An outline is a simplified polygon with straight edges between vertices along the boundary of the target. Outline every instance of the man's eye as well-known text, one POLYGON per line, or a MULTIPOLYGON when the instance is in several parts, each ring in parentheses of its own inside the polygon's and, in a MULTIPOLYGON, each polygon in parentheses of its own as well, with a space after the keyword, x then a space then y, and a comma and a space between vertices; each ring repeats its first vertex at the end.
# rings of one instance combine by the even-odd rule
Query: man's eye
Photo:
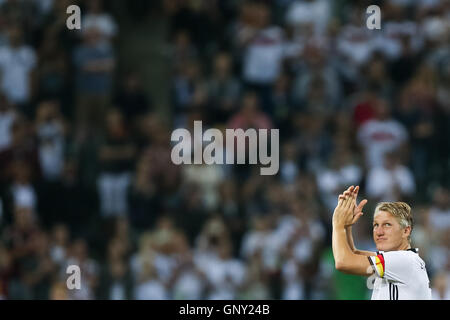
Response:
POLYGON ((387 226, 391 226, 391 224, 389 223, 384 224, 387 226))

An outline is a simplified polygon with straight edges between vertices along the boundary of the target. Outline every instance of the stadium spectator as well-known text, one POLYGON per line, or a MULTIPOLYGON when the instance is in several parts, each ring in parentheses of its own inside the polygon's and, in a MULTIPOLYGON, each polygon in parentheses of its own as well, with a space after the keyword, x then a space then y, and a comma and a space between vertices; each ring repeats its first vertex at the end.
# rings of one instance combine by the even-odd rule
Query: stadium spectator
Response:
POLYGON ((251 20, 253 24, 249 27, 244 26, 236 31, 236 43, 238 47, 243 53, 242 62, 243 78, 246 88, 257 92, 260 98, 263 109, 267 112, 272 113, 272 108, 269 95, 272 86, 280 74, 282 66, 282 60, 284 56, 284 33, 282 28, 271 23, 271 18, 269 8, 266 4, 254 2, 253 7, 251 20))
POLYGON ((307 0, 305 1, 292 1, 292 4, 287 8, 286 17, 285 19, 287 24, 293 27, 299 31, 310 26, 314 33, 319 34, 325 33, 328 23, 330 17, 331 7, 330 2, 325 0, 315 1, 307 0))
POLYGON ((77 76, 76 85, 76 89, 78 101, 76 107, 77 138, 80 143, 85 142, 88 137, 94 136, 94 133, 101 134, 105 124, 105 115, 108 105, 112 88, 113 73, 115 66, 114 50, 110 44, 102 42, 100 30, 94 27, 91 27, 83 31, 83 42, 75 48, 73 55, 73 60, 77 76))
POLYGON ((399 104, 396 109, 395 116, 405 127, 408 131, 411 141, 411 167, 415 173, 415 178, 418 186, 423 185, 430 175, 428 164, 432 159, 433 138, 436 134, 435 115, 435 106, 434 102, 428 103, 424 103, 420 97, 419 88, 414 89, 412 86, 407 86, 400 95, 399 104))
POLYGON ((173 109, 175 113, 174 127, 183 127, 185 128, 189 126, 187 119, 188 115, 191 111, 197 111, 203 107, 207 101, 207 93, 205 83, 199 62, 195 60, 190 60, 183 64, 174 76, 171 90, 172 90, 171 96, 173 109))
POLYGON ((243 282, 245 273, 245 265, 240 261, 232 257, 232 246, 228 239, 222 239, 217 242, 215 247, 214 254, 211 258, 198 263, 198 267, 206 276, 208 283, 208 292, 206 295, 207 299, 216 300, 227 300, 236 299, 240 288, 243 282))
POLYGON ((100 145, 98 156, 102 169, 97 181, 100 199, 101 213, 104 218, 108 217, 121 215, 122 217, 128 213, 128 188, 131 181, 131 177, 132 163, 135 157, 136 149, 134 144, 125 125, 123 114, 116 109, 108 111, 106 122, 107 127, 106 138, 104 142, 100 145))
POLYGON ((144 90, 142 80, 138 73, 134 71, 131 71, 125 75, 119 89, 118 89, 114 99, 114 105, 120 109, 126 120, 126 122, 130 124, 135 134, 139 133, 138 132, 141 117, 150 112, 153 107, 152 99, 148 96, 144 90))
POLYGON ((63 110, 66 115, 70 113, 70 99, 68 98, 70 91, 70 75, 68 74, 70 70, 70 63, 67 53, 54 35, 50 33, 45 33, 42 43, 38 49, 38 63, 36 72, 37 98, 38 100, 47 99, 58 99, 62 104, 64 108, 63 110))
POLYGON ((151 177, 151 164, 143 157, 141 157, 136 166, 136 171, 135 176, 130 187, 129 196, 129 202, 130 206, 129 213, 130 224, 139 232, 143 230, 150 229, 153 227, 158 213, 161 209, 160 201, 158 201, 157 185, 155 180, 151 177))
POLYGON ((128 300, 133 299, 133 280, 129 268, 125 253, 126 249, 126 244, 122 243, 120 239, 114 239, 109 243, 108 250, 108 257, 105 264, 101 266, 99 274, 99 283, 96 292, 96 296, 98 299, 111 300, 128 300))
POLYGON ((382 55, 378 54, 373 56, 362 69, 362 71, 366 76, 364 80, 365 82, 364 86, 370 91, 375 93, 377 97, 391 98, 393 95, 393 90, 394 88, 391 80, 388 74, 387 65, 386 59, 382 55))
POLYGON ((33 248, 33 254, 24 262, 22 271, 24 274, 22 278, 24 283, 29 291, 30 297, 32 299, 40 300, 45 299, 49 296, 50 287, 57 268, 51 258, 48 235, 44 232, 36 232, 32 238, 33 248))
POLYGON ((135 291, 134 296, 136 300, 166 300, 169 296, 166 287, 158 277, 154 266, 149 262, 143 262, 142 269, 139 274, 139 278, 138 282, 135 287, 135 291))
POLYGON ((408 133, 402 124, 395 119, 391 117, 391 109, 388 102, 386 100, 378 99, 375 106, 375 118, 366 122, 361 126, 359 128, 357 133, 358 142, 365 153, 365 163, 368 168, 378 167, 384 165, 384 158, 387 152, 391 152, 395 150, 400 150, 405 147, 409 139, 408 133))
POLYGON ((195 263, 195 257, 186 238, 180 233, 176 239, 177 263, 172 275, 172 279, 169 281, 172 293, 172 299, 190 299, 195 300, 202 299, 204 296, 207 281, 205 275, 195 263))
POLYGON ((81 27, 82 33, 84 30, 88 30, 92 28, 99 30, 103 41, 107 42, 111 42, 118 33, 118 27, 113 17, 108 13, 103 10, 103 0, 94 0, 92 1, 87 1, 86 4, 87 8, 86 12, 83 16, 81 27))
POLYGON ((447 233, 439 233, 435 238, 433 242, 433 246, 429 249, 430 273, 433 275, 439 273, 439 271, 443 271, 448 272, 450 265, 450 235, 447 231, 447 233))
POLYGON ((236 110, 239 96, 241 89, 241 85, 238 79, 233 76, 233 63, 231 55, 228 53, 224 52, 217 54, 214 58, 213 73, 207 84, 208 90, 209 107, 208 112, 213 114, 208 117, 212 117, 211 122, 212 124, 219 123, 225 123, 236 110))
POLYGON ((172 69, 174 73, 181 72, 185 64, 197 59, 199 54, 197 49, 192 43, 191 34, 187 30, 181 29, 176 32, 173 37, 173 42, 168 49, 168 57, 172 63, 172 69))
POLYGON ((390 153, 385 155, 383 166, 375 167, 371 168, 367 173, 366 182, 367 195, 368 197, 377 201, 393 201, 396 199, 408 200, 414 194, 416 187, 413 174, 409 168, 401 164, 398 154, 390 153))
POLYGON ((242 129, 246 130, 251 128, 256 129, 271 129, 273 126, 272 122, 269 116, 265 112, 261 110, 258 97, 254 92, 250 91, 245 93, 242 99, 242 105, 239 111, 234 114, 231 118, 228 123, 227 128, 234 129, 242 129))
POLYGON ((444 233, 448 232, 450 229, 450 198, 448 189, 444 187, 437 187, 433 194, 433 201, 432 205, 428 211, 427 220, 425 224, 429 233, 432 234, 431 239, 435 240, 436 238, 438 239, 444 233))
POLYGON ((64 154, 66 145, 66 141, 65 137, 66 133, 66 128, 64 120, 60 113, 59 103, 56 101, 43 101, 38 105, 36 113, 36 120, 35 124, 38 141, 39 162, 41 166, 42 175, 45 180, 49 181, 60 180, 64 167, 64 154))
POLYGON ((341 88, 338 79, 338 74, 327 55, 325 50, 317 44, 313 43, 306 45, 302 56, 303 66, 298 70, 298 74, 293 84, 293 103, 306 111, 323 115, 324 116, 329 116, 335 112, 341 101, 341 88))
POLYGON ((450 300, 450 285, 449 274, 444 272, 442 272, 435 276, 432 280, 433 284, 432 289, 432 296, 433 300, 450 300))
POLYGON ((11 272, 9 273, 7 290, 9 298, 24 299, 32 299, 32 293, 24 280, 28 275, 26 271, 32 271, 28 268, 27 270, 27 263, 32 259, 35 252, 35 246, 34 242, 36 234, 41 233, 35 213, 29 208, 16 207, 14 213, 12 224, 3 232, 3 240, 7 247, 10 254, 11 272))
POLYGON ((340 30, 337 39, 337 51, 347 65, 359 67, 368 62, 372 55, 374 50, 373 39, 373 32, 366 27, 363 19, 364 13, 362 11, 366 9, 361 6, 355 6, 349 9, 350 13, 349 22, 343 25, 340 30))
POLYGON ((254 253, 247 262, 247 267, 246 274, 244 278, 244 282, 241 287, 241 292, 238 297, 241 299, 254 300, 261 300, 272 299, 270 287, 268 274, 264 270, 262 261, 261 250, 254 253))
POLYGON ((66 259, 68 254, 70 237, 68 226, 64 224, 58 224, 53 227, 50 242, 50 254, 53 262, 61 267, 66 259))
POLYGON ((2 76, 1 89, 9 101, 14 104, 23 112, 29 116, 33 113, 29 104, 34 94, 35 78, 35 70, 37 62, 36 52, 34 48, 26 44, 23 39, 24 35, 20 25, 11 24, 8 33, 9 44, 0 48, 0 71, 2 76))

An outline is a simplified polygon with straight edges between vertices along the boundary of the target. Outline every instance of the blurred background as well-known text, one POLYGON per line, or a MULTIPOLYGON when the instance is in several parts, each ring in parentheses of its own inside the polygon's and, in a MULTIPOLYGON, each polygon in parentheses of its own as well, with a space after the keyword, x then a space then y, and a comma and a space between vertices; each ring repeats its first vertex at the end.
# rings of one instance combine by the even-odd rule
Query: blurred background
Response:
POLYGON ((450 299, 450 145, 450 0, 390 0, 382 1, 316 0, 230 1, 221 0, 0 0, 0 299, 370 299, 365 277, 347 276, 335 270, 331 248, 331 216, 339 194, 350 185, 361 185, 360 199, 368 198, 365 214, 353 229, 357 248, 375 251, 371 230, 372 212, 378 201, 405 201, 411 204, 415 221, 412 246, 419 248, 432 281, 433 299, 450 299), (257 165, 172 165, 170 134, 176 128, 192 128, 194 120, 202 120, 204 128, 280 128, 280 172, 274 176, 261 176, 257 165), (75 264, 81 267, 81 290, 66 290, 66 266, 75 264), (373 3, 381 7, 381 30, 366 29, 366 8, 373 3), (81 30, 67 30, 67 6, 79 4, 82 16, 81 30))

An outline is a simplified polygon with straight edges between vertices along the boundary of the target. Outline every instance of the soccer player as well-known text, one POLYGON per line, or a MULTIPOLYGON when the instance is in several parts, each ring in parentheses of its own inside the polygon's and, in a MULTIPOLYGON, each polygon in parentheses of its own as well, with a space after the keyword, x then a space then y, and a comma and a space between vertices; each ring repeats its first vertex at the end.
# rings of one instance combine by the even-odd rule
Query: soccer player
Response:
POLYGON ((334 211, 333 220, 332 246, 336 269, 350 274, 370 276, 375 272, 376 276, 371 300, 431 300, 431 291, 424 261, 418 256, 418 249, 411 248, 410 240, 413 223, 410 206, 403 202, 383 202, 378 204, 375 210, 373 220, 373 236, 378 252, 373 252, 357 250, 354 246, 351 227, 363 214, 362 209, 368 200, 362 200, 357 206, 356 199, 360 186, 351 186, 343 194, 339 195, 338 204, 334 211))

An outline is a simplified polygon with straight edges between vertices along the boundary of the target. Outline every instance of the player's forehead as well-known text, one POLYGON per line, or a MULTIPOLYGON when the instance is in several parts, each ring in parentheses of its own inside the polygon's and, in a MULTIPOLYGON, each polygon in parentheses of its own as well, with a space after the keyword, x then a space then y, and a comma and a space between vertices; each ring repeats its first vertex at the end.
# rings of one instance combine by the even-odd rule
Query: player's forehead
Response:
POLYGON ((380 210, 374 214, 373 222, 378 222, 391 221, 395 220, 395 218, 391 213, 387 211, 380 210))

